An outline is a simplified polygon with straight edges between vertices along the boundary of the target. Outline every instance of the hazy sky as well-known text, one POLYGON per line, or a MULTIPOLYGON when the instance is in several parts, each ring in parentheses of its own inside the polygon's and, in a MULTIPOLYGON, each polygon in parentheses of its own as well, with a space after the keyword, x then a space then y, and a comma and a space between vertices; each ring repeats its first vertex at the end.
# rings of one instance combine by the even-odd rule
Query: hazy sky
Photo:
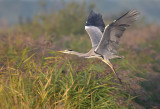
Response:
MULTIPOLYGON (((123 10, 132 9, 136 9, 141 12, 141 16, 145 16, 148 21, 155 22, 155 21, 160 23, 160 0, 73 0, 76 1, 80 2, 84 1, 88 4, 93 3, 95 3, 96 7, 96 11, 101 12, 102 12, 102 14, 107 16, 108 15, 113 14, 111 15, 116 15, 123 11, 123 10)), ((59 8, 56 6, 60 6, 60 1, 66 1, 64 2, 73 1, 71 0, 0 0, 0 21, 4 20, 5 19, 7 20, 9 24, 13 24, 17 23, 20 16, 24 18, 24 19, 31 18, 36 14, 40 12, 40 1, 46 1, 48 10, 55 9, 55 10, 59 8)))

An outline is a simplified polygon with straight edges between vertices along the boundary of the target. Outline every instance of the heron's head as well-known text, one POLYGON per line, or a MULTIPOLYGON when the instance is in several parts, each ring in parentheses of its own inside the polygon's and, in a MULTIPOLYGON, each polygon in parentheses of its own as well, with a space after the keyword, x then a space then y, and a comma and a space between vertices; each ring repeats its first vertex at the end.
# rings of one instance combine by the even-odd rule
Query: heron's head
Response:
POLYGON ((56 51, 59 52, 69 54, 73 53, 72 52, 72 50, 71 49, 67 49, 62 51, 56 51))

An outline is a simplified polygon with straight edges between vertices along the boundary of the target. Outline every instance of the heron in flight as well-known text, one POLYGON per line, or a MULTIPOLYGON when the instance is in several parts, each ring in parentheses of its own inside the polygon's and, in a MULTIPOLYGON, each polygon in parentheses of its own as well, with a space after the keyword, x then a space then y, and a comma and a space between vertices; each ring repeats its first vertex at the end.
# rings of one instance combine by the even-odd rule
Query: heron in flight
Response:
POLYGON ((91 11, 86 22, 85 29, 87 32, 91 40, 92 46, 91 50, 89 52, 85 53, 80 53, 69 49, 61 51, 57 51, 59 52, 76 55, 80 57, 89 58, 97 58, 101 60, 105 63, 111 68, 115 75, 121 83, 121 79, 118 76, 113 66, 109 60, 115 58, 123 58, 123 56, 119 56, 117 53, 117 47, 118 49, 120 39, 122 36, 127 27, 129 27, 137 18, 139 14, 139 12, 135 10, 130 10, 132 11, 129 11, 120 17, 116 20, 115 20, 111 23, 108 25, 106 27, 102 18, 102 15, 93 11, 91 11))

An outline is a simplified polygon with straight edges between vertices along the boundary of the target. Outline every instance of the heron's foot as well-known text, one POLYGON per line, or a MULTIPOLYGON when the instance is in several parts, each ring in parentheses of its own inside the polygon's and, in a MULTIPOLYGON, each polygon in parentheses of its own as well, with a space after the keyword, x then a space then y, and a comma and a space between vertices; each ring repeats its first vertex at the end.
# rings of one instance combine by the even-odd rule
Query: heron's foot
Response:
POLYGON ((122 82, 120 78, 118 78, 118 79, 120 83, 121 85, 122 83, 122 82))

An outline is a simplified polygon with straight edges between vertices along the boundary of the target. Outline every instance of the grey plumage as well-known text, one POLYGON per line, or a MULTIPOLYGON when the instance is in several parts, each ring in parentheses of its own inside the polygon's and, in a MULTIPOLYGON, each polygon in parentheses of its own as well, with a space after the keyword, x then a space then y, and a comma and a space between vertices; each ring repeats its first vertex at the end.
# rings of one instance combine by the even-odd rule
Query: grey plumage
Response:
POLYGON ((92 43, 92 49, 87 53, 80 53, 70 50, 58 51, 60 52, 77 55, 77 56, 87 58, 96 58, 100 59, 108 65, 112 69, 116 76, 119 80, 121 83, 121 79, 118 76, 114 69, 113 65, 111 64, 109 60, 115 58, 122 58, 122 57, 117 55, 117 47, 118 49, 120 39, 122 36, 127 27, 129 27, 137 18, 139 14, 139 12, 135 10, 133 10, 126 13, 116 20, 115 20, 110 24, 105 27, 105 25, 103 21, 102 16, 101 14, 98 14, 92 11, 90 13, 86 22, 85 29, 89 35, 90 38, 92 43))
POLYGON ((101 30, 94 26, 85 26, 85 29, 89 35, 90 39, 91 39, 92 47, 97 47, 102 37, 102 32, 100 31, 101 30))
POLYGON ((95 50, 96 53, 106 56, 107 55, 107 58, 110 59, 114 58, 111 54, 116 54, 117 52, 117 47, 118 49, 120 39, 127 27, 131 25, 137 18, 139 14, 139 12, 135 10, 131 11, 130 11, 125 14, 107 26, 106 27, 103 34, 102 38, 99 44, 95 50), (110 55, 109 57, 107 54, 110 54, 110 55))
POLYGON ((99 46, 98 45, 102 36, 102 34, 104 31, 105 25, 103 21, 102 16, 101 14, 98 14, 92 11, 91 11, 86 22, 85 29, 89 35, 91 40, 92 46, 93 47, 99 46))

